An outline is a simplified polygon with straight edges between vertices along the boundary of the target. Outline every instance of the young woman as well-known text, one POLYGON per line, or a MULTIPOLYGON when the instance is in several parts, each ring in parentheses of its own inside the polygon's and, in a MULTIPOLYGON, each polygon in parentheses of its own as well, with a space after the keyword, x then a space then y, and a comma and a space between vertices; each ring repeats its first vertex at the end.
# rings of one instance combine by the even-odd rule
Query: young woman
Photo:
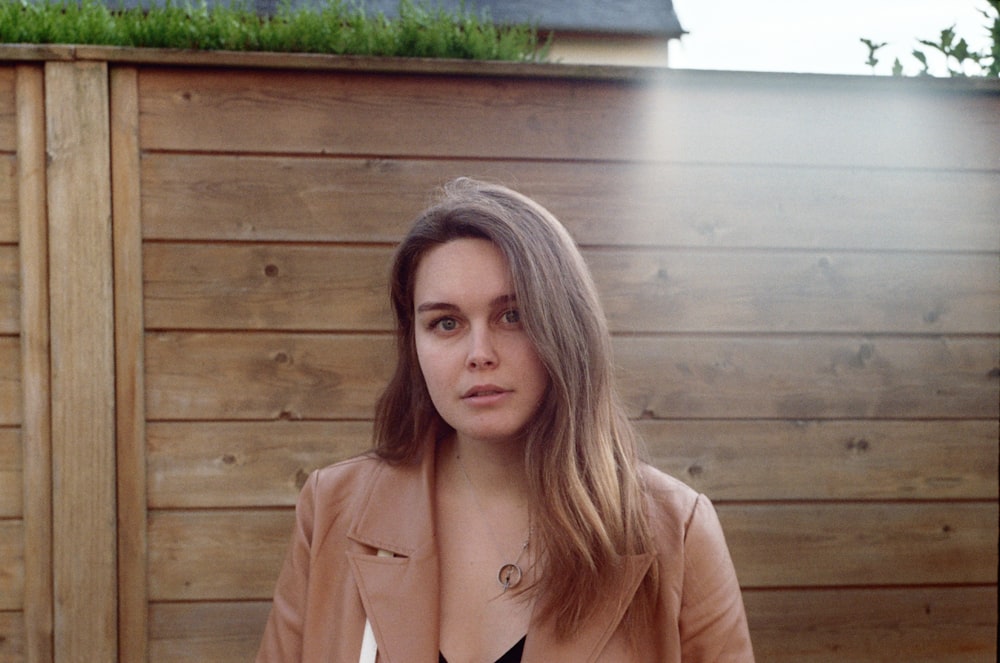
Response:
POLYGON ((447 186, 442 201, 419 216, 395 254, 389 290, 397 322, 397 368, 376 407, 374 451, 313 473, 301 493, 291 548, 280 576, 257 661, 344 661, 485 663, 753 661, 739 586, 715 511, 707 498, 639 460, 635 434, 615 393, 607 324, 587 267, 566 230, 536 202, 504 187, 461 178, 447 186))

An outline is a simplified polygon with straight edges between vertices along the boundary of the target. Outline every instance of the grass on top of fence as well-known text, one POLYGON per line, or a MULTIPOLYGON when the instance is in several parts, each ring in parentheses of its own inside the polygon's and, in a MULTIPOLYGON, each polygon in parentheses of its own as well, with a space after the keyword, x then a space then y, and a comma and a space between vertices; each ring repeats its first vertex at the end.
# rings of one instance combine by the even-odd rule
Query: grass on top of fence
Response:
POLYGON ((453 13, 416 4, 411 0, 401 0, 397 17, 388 19, 384 14, 367 15, 360 5, 349 5, 340 0, 326 0, 316 6, 294 8, 286 1, 273 16, 262 16, 240 4, 207 6, 204 2, 179 6, 169 1, 162 7, 112 9, 96 0, 0 0, 0 43, 79 44, 133 47, 300 53, 519 61, 543 61, 548 49, 533 26, 495 24, 486 13, 476 15, 464 9, 453 13))

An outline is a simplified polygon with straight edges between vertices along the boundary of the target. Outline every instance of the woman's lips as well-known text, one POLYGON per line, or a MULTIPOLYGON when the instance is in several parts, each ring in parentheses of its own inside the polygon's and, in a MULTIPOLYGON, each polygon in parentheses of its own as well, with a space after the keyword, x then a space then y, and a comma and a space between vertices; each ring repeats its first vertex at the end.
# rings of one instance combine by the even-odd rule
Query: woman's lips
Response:
POLYGON ((510 391, 495 385, 477 385, 467 390, 462 397, 465 400, 482 401, 491 400, 495 400, 502 396, 510 391))

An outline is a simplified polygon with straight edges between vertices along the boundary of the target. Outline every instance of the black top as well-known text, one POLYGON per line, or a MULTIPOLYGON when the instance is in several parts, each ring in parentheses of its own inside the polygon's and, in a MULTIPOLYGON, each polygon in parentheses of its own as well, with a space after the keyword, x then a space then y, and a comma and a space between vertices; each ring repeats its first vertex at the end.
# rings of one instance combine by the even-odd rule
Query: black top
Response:
MULTIPOLYGON (((526 638, 526 636, 524 636, 494 663, 520 663, 526 638)), ((443 655, 444 654, 439 654, 439 663, 447 663, 447 661, 443 655)))

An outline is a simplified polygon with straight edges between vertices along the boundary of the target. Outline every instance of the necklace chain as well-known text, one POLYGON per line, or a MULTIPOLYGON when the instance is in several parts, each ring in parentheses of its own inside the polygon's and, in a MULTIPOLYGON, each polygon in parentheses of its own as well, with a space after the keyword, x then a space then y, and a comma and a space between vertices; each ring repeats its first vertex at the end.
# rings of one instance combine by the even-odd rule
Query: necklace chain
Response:
MULTIPOLYGON (((530 542, 531 529, 529 524, 528 533, 515 559, 511 562, 503 563, 498 570, 496 578, 502 589, 501 593, 505 593, 508 589, 516 587, 521 581, 523 577, 523 572, 519 563, 530 542)), ((460 469, 468 484, 477 508, 484 521, 488 523, 489 519, 463 462, 460 455, 456 454, 460 469)), ((499 556, 503 558, 502 548, 496 538, 492 528, 488 528, 489 535, 499 556)))

